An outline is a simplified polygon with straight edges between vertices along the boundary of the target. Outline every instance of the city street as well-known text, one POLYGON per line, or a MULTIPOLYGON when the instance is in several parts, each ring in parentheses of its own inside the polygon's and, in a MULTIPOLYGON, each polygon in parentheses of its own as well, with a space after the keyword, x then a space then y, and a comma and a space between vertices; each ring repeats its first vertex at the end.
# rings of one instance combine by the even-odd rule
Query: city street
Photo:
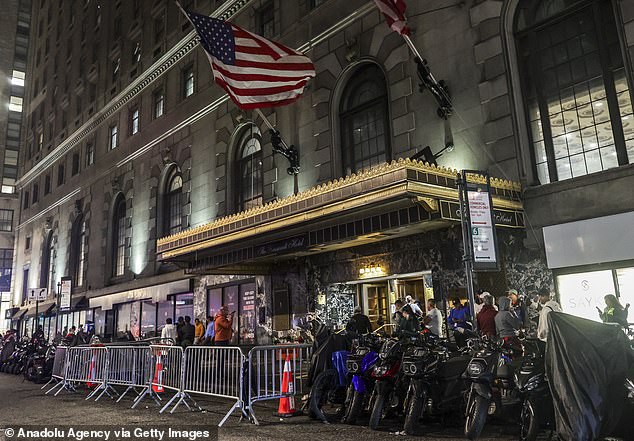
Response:
MULTIPOLYGON (((171 415, 167 413, 160 415, 155 405, 149 401, 145 401, 142 406, 134 410, 129 409, 131 399, 126 398, 118 404, 105 397, 97 402, 84 400, 86 393, 85 388, 74 395, 62 391, 57 397, 45 396, 39 386, 29 382, 23 382, 20 376, 0 374, 0 396, 4 398, 0 403, 0 427, 5 428, 17 425, 46 426, 100 425, 152 428, 158 426, 190 427, 215 426, 232 404, 228 401, 218 400, 198 400, 205 412, 190 413, 182 405, 171 415)), ((350 440, 354 439, 375 440, 391 440, 405 438, 394 433, 399 430, 396 426, 375 432, 365 427, 338 425, 325 425, 302 416, 282 421, 272 415, 277 405, 276 401, 258 407, 257 413, 262 425, 257 426, 232 416, 219 432, 219 440, 350 440)), ((442 428, 437 425, 432 427, 429 434, 415 438, 423 440, 461 440, 461 427, 442 428)), ((485 428, 485 433, 481 440, 508 440, 517 439, 514 427, 493 426, 485 428)), ((0 441, 8 440, 0 433, 0 441)))

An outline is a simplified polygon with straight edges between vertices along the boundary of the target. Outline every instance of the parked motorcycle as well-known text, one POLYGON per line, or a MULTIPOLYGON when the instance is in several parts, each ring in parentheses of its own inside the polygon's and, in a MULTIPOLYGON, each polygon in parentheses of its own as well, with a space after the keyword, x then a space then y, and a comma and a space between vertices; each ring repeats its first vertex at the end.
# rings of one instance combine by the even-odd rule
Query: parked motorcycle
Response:
POLYGON ((545 372, 544 352, 541 343, 537 340, 528 340, 524 343, 533 346, 534 350, 524 359, 520 367, 514 372, 514 381, 522 399, 520 414, 520 441, 535 441, 540 431, 545 428, 551 430, 555 428, 555 418, 552 398, 545 372))
POLYGON ((482 338, 479 342, 480 346, 467 366, 464 376, 471 384, 468 390, 464 434, 467 439, 473 440, 479 437, 483 429, 489 414, 500 414, 503 406, 513 405, 519 403, 519 397, 513 380, 514 368, 512 364, 513 349, 506 347, 503 340, 482 338))
POLYGON ((417 432, 420 420, 425 412, 431 415, 442 415, 459 409, 464 401, 465 383, 462 376, 472 357, 459 352, 452 353, 443 343, 433 336, 420 335, 415 344, 407 348, 403 356, 402 369, 404 375, 410 379, 405 402, 405 413, 404 430, 406 434, 411 435, 417 432))
POLYGON ((377 429, 382 419, 391 413, 398 412, 403 409, 404 401, 407 391, 407 379, 400 370, 403 351, 403 341, 393 338, 387 340, 383 343, 379 352, 378 361, 372 370, 371 375, 375 382, 373 391, 370 401, 371 412, 369 426, 373 430, 377 429))
POLYGON ((346 366, 346 362, 349 352, 346 350, 332 352, 332 368, 326 369, 319 373, 315 379, 310 392, 309 401, 310 414, 325 423, 329 423, 334 420, 341 418, 344 408, 349 376, 346 366))
POLYGON ((374 334, 368 334, 360 337, 358 344, 354 345, 352 350, 348 356, 346 363, 347 372, 353 376, 348 387, 345 404, 345 410, 342 422, 349 424, 355 424, 374 387, 374 380, 371 375, 373 369, 378 359, 378 352, 381 346, 382 338, 374 334))
POLYGON ((24 371, 24 376, 26 380, 38 383, 44 382, 51 378, 55 354, 57 345, 54 343, 48 346, 43 345, 39 347, 37 351, 31 356, 27 362, 26 368, 24 371))

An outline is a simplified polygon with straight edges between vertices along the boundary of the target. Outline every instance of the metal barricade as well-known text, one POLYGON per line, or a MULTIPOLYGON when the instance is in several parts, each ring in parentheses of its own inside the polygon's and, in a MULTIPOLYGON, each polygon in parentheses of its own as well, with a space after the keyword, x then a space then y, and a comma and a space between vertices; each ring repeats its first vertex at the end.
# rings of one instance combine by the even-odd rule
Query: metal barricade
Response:
POLYGON ((218 425, 220 427, 237 408, 241 410, 243 417, 247 415, 245 409, 243 396, 244 384, 244 378, 243 371, 246 358, 239 347, 224 347, 190 346, 185 350, 184 369, 184 380, 183 393, 198 394, 233 399, 237 400, 218 425))
POLYGON ((113 346, 107 345, 108 363, 108 368, 106 382, 106 386, 127 386, 126 390, 118 397, 117 402, 121 401, 126 394, 130 391, 137 391, 137 398, 140 394, 139 389, 147 387, 151 379, 150 375, 152 370, 152 354, 150 346, 128 345, 130 346, 113 346))
POLYGON ((74 388, 72 384, 66 380, 66 373, 68 365, 68 346, 56 346, 51 378, 41 389, 45 389, 51 383, 56 382, 53 386, 44 393, 47 394, 58 388, 58 391, 53 395, 57 396, 63 389, 70 391, 74 391, 74 388))
MULTIPOLYGON (((176 392, 167 402, 160 411, 161 414, 169 407, 176 398, 180 398, 177 404, 189 397, 183 391, 183 348, 179 346, 163 345, 150 345, 151 356, 149 381, 146 386, 144 391, 139 395, 132 406, 134 408, 147 396, 151 397, 157 402, 161 400, 160 394, 166 390, 171 390, 176 392)), ((190 406, 185 402, 188 407, 190 406)))
POLYGON ((103 394, 107 394, 112 397, 111 392, 115 392, 106 383, 108 365, 108 357, 107 348, 103 346, 78 346, 67 348, 68 358, 68 365, 66 373, 66 381, 73 382, 86 383, 89 387, 96 386, 87 396, 86 400, 90 399, 100 391, 102 392, 97 396, 98 400, 103 394))
POLYGON ((308 373, 313 345, 305 344, 296 345, 260 346, 250 350, 248 356, 248 385, 246 409, 255 424, 259 424, 252 405, 258 401, 277 399, 298 394, 303 396, 308 373), (283 394, 282 387, 284 368, 287 361, 289 362, 293 380, 289 387, 289 392, 283 394))

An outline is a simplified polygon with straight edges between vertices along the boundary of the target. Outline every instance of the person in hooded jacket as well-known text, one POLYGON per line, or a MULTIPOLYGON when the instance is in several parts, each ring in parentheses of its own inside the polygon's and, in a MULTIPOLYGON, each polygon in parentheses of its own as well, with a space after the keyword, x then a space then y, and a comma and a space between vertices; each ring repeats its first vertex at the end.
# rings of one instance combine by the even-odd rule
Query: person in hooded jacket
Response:
POLYGON ((482 336, 486 336, 491 337, 496 335, 496 325, 495 318, 498 313, 494 306, 494 297, 489 294, 482 296, 483 301, 481 310, 477 315, 477 323, 482 336))
POLYGON ((510 310, 511 305, 511 301, 507 296, 497 298, 499 310, 495 318, 495 323, 497 336, 504 340, 506 346, 514 348, 522 347, 518 339, 516 334, 522 325, 522 321, 515 313, 510 310))

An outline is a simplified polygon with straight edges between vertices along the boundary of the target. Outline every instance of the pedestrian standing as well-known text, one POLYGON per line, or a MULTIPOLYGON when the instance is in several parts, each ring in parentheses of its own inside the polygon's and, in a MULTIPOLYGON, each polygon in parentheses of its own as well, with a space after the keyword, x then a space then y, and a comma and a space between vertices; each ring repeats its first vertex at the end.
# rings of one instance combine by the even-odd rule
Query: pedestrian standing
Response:
POLYGON ((449 325, 453 332, 456 343, 459 347, 464 347, 466 344, 467 337, 464 333, 472 328, 469 322, 471 318, 469 312, 469 308, 461 304, 460 299, 456 297, 452 300, 453 308, 450 312, 448 319, 449 325))
POLYGON ((360 306, 356 306, 354 309, 354 313, 350 320, 348 324, 347 329, 358 335, 368 334, 368 333, 372 332, 372 326, 368 316, 363 314, 360 306))
POLYGON ((200 320, 201 319, 196 318, 194 327, 195 329, 194 345, 198 345, 202 344, 205 331, 205 328, 200 320))
POLYGON ((442 313, 436 307, 436 303, 435 299, 429 299, 427 303, 427 312, 424 319, 424 323, 427 329, 435 335, 442 338, 442 324, 443 320, 442 313))
POLYGON ((494 297, 487 293, 488 294, 483 296, 482 308, 477 316, 478 327, 482 336, 492 337, 496 335, 496 330, 495 317, 498 312, 494 306, 494 297))
POLYGON ((184 317, 180 316, 177 320, 176 327, 177 336, 176 343, 177 345, 181 345, 183 339, 182 336, 182 329, 185 323, 184 321, 184 317))
POLYGON ((407 304, 411 307, 412 311, 416 316, 421 317, 423 314, 422 310, 416 301, 411 295, 407 295, 405 299, 407 304))
POLYGON ((620 303, 616 296, 612 294, 604 296, 604 299, 606 306, 603 312, 597 307, 597 309, 601 318, 604 323, 615 323, 620 325, 626 328, 628 327, 627 316, 627 310, 620 303))
POLYGON ((539 316, 537 332, 537 337, 541 340, 545 342, 548 337, 548 330, 547 315, 551 312, 561 312, 562 310, 559 304, 555 301, 551 299, 551 294, 548 290, 544 290, 539 293, 539 302, 542 306, 539 316))
POLYGON ((167 318, 166 323, 161 332, 161 344, 168 345, 175 344, 177 340, 177 331, 175 326, 172 322, 172 318, 167 318))
POLYGON ((204 340, 203 344, 205 345, 209 345, 213 344, 214 337, 215 333, 214 324, 214 319, 212 316, 208 316, 207 319, 207 323, 206 330, 204 336, 204 340))
POLYGON ((195 327, 191 323, 191 316, 184 316, 184 324, 181 329, 181 338, 180 345, 184 348, 193 344, 195 337, 195 327))
POLYGON ((224 304, 215 318, 215 331, 214 344, 217 346, 227 346, 230 344, 233 334, 233 322, 235 311, 234 311, 229 314, 229 308, 224 304))

